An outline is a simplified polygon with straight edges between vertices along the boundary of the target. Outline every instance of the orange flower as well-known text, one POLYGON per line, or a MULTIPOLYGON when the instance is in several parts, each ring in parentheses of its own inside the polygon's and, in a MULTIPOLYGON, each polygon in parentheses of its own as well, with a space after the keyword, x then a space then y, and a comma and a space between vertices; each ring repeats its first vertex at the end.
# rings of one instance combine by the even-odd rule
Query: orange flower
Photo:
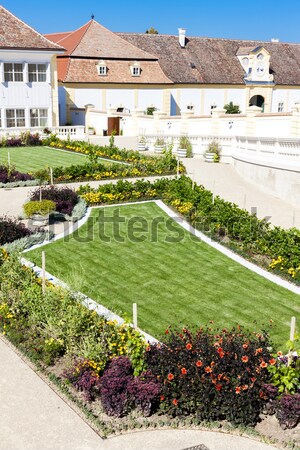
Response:
POLYGON ((249 386, 247 385, 243 385, 242 388, 243 390, 247 390, 249 386))
POLYGON ((247 363, 249 359, 248 356, 243 356, 241 360, 243 361, 241 362, 247 363))
POLYGON ((201 360, 199 360, 196 362, 196 366, 198 367, 201 367, 203 364, 201 360))
POLYGON ((208 366, 205 368, 205 372, 207 373, 211 373, 212 372, 212 368, 208 366))
POLYGON ((265 368, 266 368, 268 364, 264 361, 262 361, 260 365, 260 367, 265 368))
POLYGON ((240 394, 241 390, 241 387, 237 386, 235 390, 236 394, 240 394))
POLYGON ((184 366, 181 370, 181 373, 184 375, 188 374, 187 373, 186 367, 185 369, 184 366))
POLYGON ((273 358, 269 360, 270 365, 275 365, 276 364, 276 360, 273 358))
POLYGON ((257 354, 262 353, 262 348, 257 348, 259 349, 256 349, 255 355, 259 355, 257 354))
POLYGON ((218 354, 219 354, 220 358, 223 358, 225 354, 222 348, 220 346, 217 350, 218 354))
POLYGON ((174 379, 174 375, 171 373, 169 373, 167 377, 168 379, 168 380, 172 381, 174 379))
POLYGON ((160 397, 160 401, 164 401, 165 398, 164 395, 161 395, 160 397))
POLYGON ((149 352, 151 348, 149 344, 148 346, 147 344, 146 351, 149 352))
POLYGON ((279 357, 283 356, 283 353, 280 351, 278 351, 277 354, 279 357))
POLYGON ((244 344, 241 346, 245 349, 249 348, 248 347, 248 344, 244 344))
POLYGON ((173 399, 172 404, 173 402, 173 405, 177 406, 178 404, 178 400, 177 399, 173 399))
POLYGON ((191 350, 192 348, 192 344, 188 343, 186 346, 186 348, 187 350, 191 350))

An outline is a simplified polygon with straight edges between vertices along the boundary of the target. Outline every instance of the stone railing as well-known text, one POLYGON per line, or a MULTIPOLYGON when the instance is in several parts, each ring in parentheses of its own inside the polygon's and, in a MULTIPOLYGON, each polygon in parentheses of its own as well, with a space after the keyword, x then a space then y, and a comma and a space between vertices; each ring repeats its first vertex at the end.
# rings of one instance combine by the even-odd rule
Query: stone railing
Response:
POLYGON ((33 134, 38 133, 43 137, 47 136, 46 129, 52 134, 56 134, 59 138, 64 139, 84 139, 85 135, 85 126, 58 126, 56 127, 46 127, 24 128, 0 128, 0 138, 5 137, 16 137, 20 136, 20 134, 28 131, 33 134))

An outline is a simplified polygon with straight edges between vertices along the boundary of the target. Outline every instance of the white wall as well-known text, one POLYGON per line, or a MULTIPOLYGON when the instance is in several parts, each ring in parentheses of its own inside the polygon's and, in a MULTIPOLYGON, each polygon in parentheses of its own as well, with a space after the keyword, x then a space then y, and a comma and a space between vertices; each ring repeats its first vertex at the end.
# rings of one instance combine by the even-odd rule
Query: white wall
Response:
POLYGON ((79 88, 74 90, 74 94, 75 106, 78 108, 82 108, 87 104, 92 104, 96 107, 94 108, 101 110, 102 108, 102 89, 88 88, 79 88))
POLYGON ((162 110, 163 108, 163 90, 161 89, 139 89, 138 92, 138 108, 141 109, 146 110, 148 106, 153 106, 157 108, 155 109, 162 110))
MULTIPOLYGON (((227 99, 226 103, 230 103, 232 101, 234 105, 239 105, 241 112, 245 112, 246 98, 246 91, 247 90, 238 88, 236 89, 228 89, 227 92, 227 99)), ((224 102, 224 105, 220 106, 222 107, 226 104, 224 102)))
POLYGON ((5 110, 11 108, 16 108, 25 109, 26 125, 28 127, 30 126, 29 117, 29 108, 46 108, 48 111, 48 125, 52 126, 52 98, 51 75, 51 70, 50 66, 53 53, 38 51, 26 51, 0 50, 0 69, 1 73, 0 94, 0 105, 2 122, 2 126, 6 124, 2 120, 5 116, 5 110), (4 82, 4 62, 25 63, 39 63, 47 64, 47 80, 44 82, 26 82, 26 65, 23 73, 25 76, 23 82, 4 82))
POLYGON ((115 107, 123 107, 127 109, 132 110, 134 107, 134 89, 119 89, 115 88, 117 89, 107 89, 106 94, 106 108, 115 107))
POLYGON ((196 115, 200 115, 201 113, 201 89, 189 88, 184 88, 180 90, 180 105, 182 110, 186 110, 188 105, 190 105, 190 104, 194 105, 194 111, 196 115))
POLYGON ((225 90, 223 89, 203 89, 204 105, 204 109, 202 113, 202 114, 206 115, 211 113, 211 105, 214 104, 219 108, 223 108, 225 103, 225 90))

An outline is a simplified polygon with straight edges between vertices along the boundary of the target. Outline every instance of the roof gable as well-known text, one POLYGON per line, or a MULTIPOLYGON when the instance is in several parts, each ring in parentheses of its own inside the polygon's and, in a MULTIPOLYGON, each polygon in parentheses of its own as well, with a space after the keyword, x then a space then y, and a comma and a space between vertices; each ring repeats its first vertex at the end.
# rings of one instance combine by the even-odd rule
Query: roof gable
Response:
POLYGON ((119 59, 152 60, 158 59, 155 56, 138 48, 121 37, 104 27, 94 20, 91 20, 82 27, 69 34, 64 38, 59 41, 61 45, 67 49, 66 55, 76 57, 104 58, 119 59))
POLYGON ((42 50, 63 51, 64 49, 59 45, 51 41, 26 24, 0 5, 0 49, 23 49, 42 50))

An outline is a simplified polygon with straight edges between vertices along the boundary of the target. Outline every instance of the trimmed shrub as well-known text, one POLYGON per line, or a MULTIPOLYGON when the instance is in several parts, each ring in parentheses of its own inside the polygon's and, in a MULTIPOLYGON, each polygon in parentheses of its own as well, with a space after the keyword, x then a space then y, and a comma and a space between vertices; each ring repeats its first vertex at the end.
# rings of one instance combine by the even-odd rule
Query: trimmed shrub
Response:
POLYGON ((162 396, 161 409, 166 413, 172 416, 194 414, 201 420, 228 420, 232 422, 253 425, 258 421, 260 413, 266 400, 262 387, 269 380, 270 375, 267 369, 268 365, 273 363, 269 350, 268 336, 264 333, 258 335, 244 331, 239 327, 230 331, 223 330, 215 334, 208 328, 195 332, 185 329, 178 331, 168 330, 163 344, 155 344, 148 347, 146 354, 146 359, 149 369, 158 377, 162 384, 162 396))
POLYGON ((108 368, 104 373, 101 379, 101 401, 105 412, 110 416, 122 417, 130 411, 132 407, 132 400, 128 389, 128 385, 131 381, 133 377, 133 369, 129 358, 121 356, 112 360, 108 368))
POLYGON ((33 178, 31 175, 19 172, 14 167, 10 167, 6 165, 2 165, 1 167, 0 165, 0 183, 5 183, 3 184, 9 183, 33 180, 33 178))
POLYGON ((50 200, 54 202, 56 206, 55 210, 63 214, 71 215, 75 205, 79 202, 79 197, 73 189, 64 187, 48 186, 50 187, 42 187, 40 195, 40 187, 31 193, 30 198, 31 201, 35 201, 39 200, 41 194, 43 200, 50 200))
POLYGON ((294 428, 300 421, 300 393, 292 395, 286 395, 282 396, 279 402, 277 411, 276 416, 278 418, 280 425, 283 429, 290 428, 294 428))
POLYGON ((161 386, 157 378, 150 371, 146 371, 139 376, 132 379, 128 384, 128 391, 133 400, 136 408, 141 411, 144 416, 147 417, 151 415, 158 408, 159 404, 161 390, 161 386))
POLYGON ((25 213, 27 217, 31 217, 36 214, 44 216, 54 211, 56 206, 54 202, 50 200, 40 200, 42 201, 36 200, 38 201, 30 201, 24 204, 23 207, 25 213))
POLYGON ((23 223, 11 218, 5 216, 0 218, 0 245, 3 245, 7 243, 10 243, 18 239, 31 235, 32 233, 23 223))

